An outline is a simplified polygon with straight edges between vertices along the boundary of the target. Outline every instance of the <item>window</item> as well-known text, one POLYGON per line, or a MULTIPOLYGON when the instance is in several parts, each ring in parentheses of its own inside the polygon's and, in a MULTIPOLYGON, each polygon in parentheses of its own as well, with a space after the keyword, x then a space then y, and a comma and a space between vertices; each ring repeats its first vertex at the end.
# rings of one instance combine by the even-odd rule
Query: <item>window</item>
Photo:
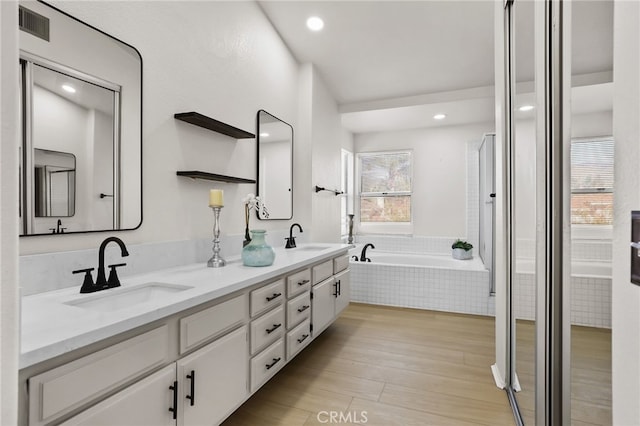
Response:
POLYGON ((571 223, 578 225, 611 225, 613 217, 614 147, 612 138, 592 139, 572 140, 571 153, 571 223))
POLYGON ((364 153, 358 155, 359 165, 360 189, 359 193, 360 223, 396 223, 411 224, 412 164, 411 152, 382 152, 378 153, 364 153))

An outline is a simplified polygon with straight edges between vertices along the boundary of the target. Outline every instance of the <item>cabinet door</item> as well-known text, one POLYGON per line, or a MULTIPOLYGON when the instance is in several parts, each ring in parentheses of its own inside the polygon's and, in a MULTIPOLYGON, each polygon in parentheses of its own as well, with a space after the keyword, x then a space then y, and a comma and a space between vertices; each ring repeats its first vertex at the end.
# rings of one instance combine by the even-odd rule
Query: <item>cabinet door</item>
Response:
POLYGON ((223 420, 245 400, 248 394, 248 344, 247 327, 245 326, 224 336, 177 362, 177 370, 180 393, 179 398, 178 426, 201 425, 217 425, 223 420))
POLYGON ((79 425, 104 426, 111 425, 146 425, 150 426, 175 425, 175 421, 169 409, 173 407, 173 391, 168 387, 173 386, 176 376, 175 363, 163 369, 121 391, 63 423, 64 426, 79 425))
POLYGON ((333 319, 335 315, 334 304, 335 306, 335 294, 336 288, 334 278, 330 278, 313 287, 312 310, 312 318, 313 332, 314 336, 319 334, 333 319))
POLYGON ((338 294, 335 303, 335 315, 338 316, 348 305, 350 301, 350 274, 348 269, 336 275, 335 278, 337 285, 338 294))

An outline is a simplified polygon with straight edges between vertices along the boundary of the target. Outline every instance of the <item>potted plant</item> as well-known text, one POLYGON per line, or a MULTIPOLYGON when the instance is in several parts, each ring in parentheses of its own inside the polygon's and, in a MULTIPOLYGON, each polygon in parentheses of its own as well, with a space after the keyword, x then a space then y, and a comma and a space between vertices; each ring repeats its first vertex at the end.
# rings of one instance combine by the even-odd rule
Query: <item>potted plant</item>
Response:
POLYGON ((458 239, 453 243, 452 248, 452 255, 454 259, 465 260, 472 259, 473 255, 472 249, 473 245, 465 241, 458 239))

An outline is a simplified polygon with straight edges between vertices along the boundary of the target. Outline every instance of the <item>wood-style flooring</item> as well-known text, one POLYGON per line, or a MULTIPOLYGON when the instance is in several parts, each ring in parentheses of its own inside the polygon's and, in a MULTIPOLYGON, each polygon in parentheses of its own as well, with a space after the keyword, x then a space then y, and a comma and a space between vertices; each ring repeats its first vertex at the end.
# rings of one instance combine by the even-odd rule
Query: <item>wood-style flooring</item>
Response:
POLYGON ((352 303, 334 324, 327 329, 233 414, 223 425, 303 425, 332 424, 330 416, 335 415, 333 424, 399 425, 513 425, 513 416, 505 393, 495 386, 490 367, 494 362, 494 318, 422 310, 393 308, 352 303))
MULTIPOLYGON (((611 399, 611 329, 606 329, 577 326, 571 326, 571 426, 612 425, 611 399)), ((531 321, 524 321, 518 320, 516 326, 516 368, 522 389, 516 396, 526 425, 534 425, 535 394, 534 390, 535 370, 534 366, 535 354, 534 344, 535 334, 535 323, 531 321)))
MULTIPOLYGON (((490 367, 495 361, 494 319, 489 317, 351 303, 334 324, 327 329, 222 424, 226 426, 241 425, 291 425, 344 424, 389 426, 428 425, 514 425, 513 416, 505 392, 495 386, 490 367)), ((574 327, 573 352, 574 368, 573 407, 574 425, 611 424, 610 334, 608 330, 574 327)), ((533 323, 518 322, 518 372, 524 390, 517 397, 525 415, 525 424, 533 424, 533 323)))

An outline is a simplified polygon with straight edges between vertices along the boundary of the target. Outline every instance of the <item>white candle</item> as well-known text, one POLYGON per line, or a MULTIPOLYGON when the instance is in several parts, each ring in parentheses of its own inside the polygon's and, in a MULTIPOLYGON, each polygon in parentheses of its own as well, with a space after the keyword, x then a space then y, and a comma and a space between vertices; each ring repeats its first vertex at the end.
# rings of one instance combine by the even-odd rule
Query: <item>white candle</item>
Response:
POLYGON ((209 206, 212 207, 222 207, 224 206, 223 197, 223 190, 216 189, 212 189, 210 190, 209 201, 209 206))

